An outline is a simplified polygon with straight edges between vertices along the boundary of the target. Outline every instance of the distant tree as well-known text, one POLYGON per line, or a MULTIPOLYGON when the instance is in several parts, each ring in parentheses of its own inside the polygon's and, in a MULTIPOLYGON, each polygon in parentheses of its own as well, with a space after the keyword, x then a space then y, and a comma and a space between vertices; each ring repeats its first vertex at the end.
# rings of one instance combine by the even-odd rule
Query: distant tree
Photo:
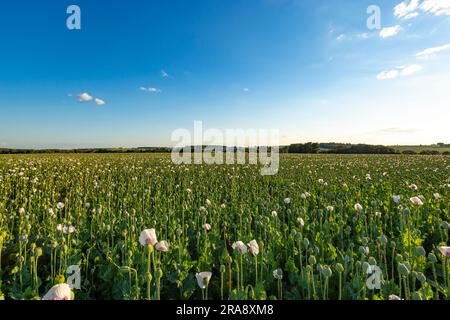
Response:
POLYGON ((436 150, 424 150, 419 153, 422 155, 440 155, 440 152, 436 150))

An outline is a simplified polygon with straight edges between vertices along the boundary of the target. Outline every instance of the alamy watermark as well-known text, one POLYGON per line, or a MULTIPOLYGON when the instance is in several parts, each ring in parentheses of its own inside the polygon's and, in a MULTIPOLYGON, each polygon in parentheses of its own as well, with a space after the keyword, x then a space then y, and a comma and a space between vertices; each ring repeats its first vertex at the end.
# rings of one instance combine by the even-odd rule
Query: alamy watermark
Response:
POLYGON ((222 130, 213 128, 204 130, 202 121, 195 121, 193 132, 186 129, 176 129, 171 136, 171 141, 175 143, 171 154, 172 162, 176 164, 242 164, 261 165, 261 175, 274 175, 278 173, 279 167, 279 130, 271 129, 228 129, 222 130))
POLYGON ((369 290, 372 290, 377 289, 377 290, 381 289, 381 285, 382 271, 378 266, 374 265, 369 265, 369 266, 366 271, 368 277, 366 281, 366 285, 369 290))
POLYGON ((70 15, 67 19, 66 21, 66 25, 69 30, 80 30, 81 28, 81 10, 79 6, 75 5, 71 5, 67 8, 66 13, 70 15))
POLYGON ((377 5, 370 5, 367 9, 367 13, 369 16, 366 22, 366 25, 369 30, 380 30, 381 28, 381 8, 377 5))
POLYGON ((67 268, 66 272, 67 276, 67 280, 66 282, 72 290, 73 289, 80 290, 81 288, 81 271, 79 266, 77 265, 72 265, 67 268))

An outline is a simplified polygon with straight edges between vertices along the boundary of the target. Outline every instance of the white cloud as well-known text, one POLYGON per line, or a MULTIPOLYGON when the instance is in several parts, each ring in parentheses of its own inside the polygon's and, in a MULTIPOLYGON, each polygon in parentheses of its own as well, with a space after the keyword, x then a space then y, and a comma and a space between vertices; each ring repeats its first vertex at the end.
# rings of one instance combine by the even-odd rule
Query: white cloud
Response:
POLYGON ((369 34, 367 33, 361 33, 359 34, 358 34, 355 36, 359 39, 367 39, 369 38, 369 34))
POLYGON ((384 28, 380 31, 379 36, 382 38, 386 38, 394 36, 398 34, 402 29, 403 28, 399 25, 395 25, 397 26, 388 27, 384 28))
POLYGON ((248 92, 251 90, 248 88, 244 88, 243 90, 244 92, 248 92))
POLYGON ((426 58, 432 55, 445 50, 450 49, 450 44, 446 44, 446 45, 439 46, 426 49, 416 54, 416 57, 422 58, 426 58))
POLYGON ((91 101, 93 98, 92 96, 87 93, 83 93, 78 95, 78 101, 82 103, 85 102, 91 101))
POLYGON ((97 98, 95 98, 94 102, 98 105, 104 105, 105 103, 105 101, 101 99, 97 98))
POLYGON ((450 16, 450 0, 425 0, 420 6, 421 10, 425 12, 433 14, 437 16, 446 15, 450 16))
POLYGON ((370 34, 366 32, 362 33, 360 33, 351 35, 341 34, 336 37, 337 42, 338 41, 349 40, 354 40, 356 39, 361 40, 368 39, 370 36, 370 34))
POLYGON ((415 12, 408 14, 402 19, 408 20, 416 17, 420 15, 419 14, 418 12, 415 12))
POLYGON ((396 68, 398 69, 387 70, 389 71, 383 71, 375 77, 379 80, 385 80, 394 79, 402 76, 403 77, 409 76, 414 74, 422 70, 424 68, 420 65, 414 64, 406 66, 398 67, 396 68))
POLYGON ((157 88, 149 87, 150 88, 143 87, 138 88, 143 91, 148 92, 154 93, 157 92, 161 92, 161 90, 157 88))
POLYGON ((160 71, 161 77, 166 78, 170 77, 169 76, 169 74, 164 70, 162 70, 160 71))
POLYGON ((418 0, 406 0, 394 7, 394 15, 398 18, 406 19, 410 19, 417 16, 418 14, 419 13, 415 12, 419 7, 420 1, 418 0))
POLYGON ((384 80, 397 78, 399 75, 400 74, 398 70, 391 70, 387 71, 383 71, 377 75, 377 79, 380 80, 384 80))
POLYGON ((420 65, 414 64, 405 67, 400 71, 400 75, 403 76, 409 76, 413 74, 422 70, 424 68, 420 65))
POLYGON ((411 19, 417 17, 419 14, 418 10, 421 10, 423 12, 437 16, 445 15, 450 16, 450 0, 424 0, 421 4, 419 0, 405 0, 394 7, 394 16, 400 19, 411 19))

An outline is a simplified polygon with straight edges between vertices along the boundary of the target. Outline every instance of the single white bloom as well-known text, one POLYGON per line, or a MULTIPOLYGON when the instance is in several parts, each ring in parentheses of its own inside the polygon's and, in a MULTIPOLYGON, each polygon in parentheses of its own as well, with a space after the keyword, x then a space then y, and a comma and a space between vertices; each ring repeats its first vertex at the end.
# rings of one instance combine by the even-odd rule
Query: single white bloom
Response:
POLYGON ((285 198, 284 201, 285 204, 290 204, 291 203, 291 199, 289 198, 285 198))
POLYGON ((417 185, 413 184, 409 185, 409 188, 413 190, 417 190, 418 189, 417 185))
POLYGON ((400 300, 402 299, 398 296, 393 294, 389 296, 389 300, 400 300))
POLYGON ((393 197, 393 201, 398 204, 398 202, 399 204, 401 199, 400 195, 394 195, 393 197))
POLYGON ((163 252, 167 252, 169 250, 169 246, 167 242, 163 240, 163 241, 158 242, 155 246, 155 249, 158 251, 163 252))
POLYGON ((58 284, 54 286, 44 295, 43 300, 72 300, 72 294, 70 286, 68 284, 62 283, 64 284, 58 284))
POLYGON ((273 271, 273 277, 278 280, 281 280, 283 277, 283 273, 282 269, 277 269, 273 271))
POLYGON ((359 212, 361 212, 363 209, 362 205, 358 203, 357 202, 354 206, 355 210, 359 212))
POLYGON ((276 211, 275 210, 271 212, 272 217, 274 217, 274 218, 278 216, 276 215, 278 215, 276 211))
POLYGON ((66 205, 62 202, 58 202, 57 204, 57 208, 59 209, 63 209, 65 206, 66 205))
POLYGON ((436 200, 440 200, 441 198, 440 194, 438 193, 434 193, 433 195, 435 199, 436 200))
POLYGON ((302 218, 298 218, 297 221, 300 225, 302 228, 305 224, 305 223, 303 219, 302 218))
POLYGON ((200 212, 204 213, 206 212, 206 208, 203 206, 202 205, 199 209, 199 211, 202 211, 200 212))
POLYGON ((205 201, 206 205, 210 206, 212 204, 210 200, 209 199, 205 199, 207 200, 205 201))
POLYGON ((450 247, 446 246, 441 246, 439 249, 440 252, 445 256, 450 259, 450 247))
POLYGON ((225 209, 226 207, 226 205, 225 204, 221 204, 220 207, 221 209, 225 209))
POLYGON ((202 226, 205 231, 210 231, 211 229, 211 225, 207 223, 206 224, 202 224, 204 225, 202 226))
POLYGON ((201 289, 205 289, 210 280, 212 276, 212 273, 210 272, 201 272, 196 274, 196 277, 198 285, 201 289))
POLYGON ((254 255, 252 256, 257 256, 259 253, 259 246, 256 240, 251 240, 248 245, 250 254, 254 255))
POLYGON ((18 213, 20 214, 24 214, 25 213, 25 209, 23 208, 19 208, 18 213))
POLYGON ((334 207, 332 206, 327 206, 327 211, 329 212, 333 212, 334 211, 334 207))
POLYGON ((150 245, 153 246, 158 242, 156 234, 155 229, 151 228, 153 229, 147 229, 142 231, 139 238, 139 241, 142 246, 150 245))
POLYGON ((411 199, 410 197, 410 202, 417 206, 419 206, 423 205, 423 204, 422 200, 418 197, 412 197, 411 199))
POLYGON ((233 250, 237 250, 242 254, 248 253, 247 252, 247 247, 242 241, 238 241, 232 244, 232 246, 233 250))
POLYGON ((375 217, 380 218, 381 218, 382 215, 381 212, 375 212, 375 217))

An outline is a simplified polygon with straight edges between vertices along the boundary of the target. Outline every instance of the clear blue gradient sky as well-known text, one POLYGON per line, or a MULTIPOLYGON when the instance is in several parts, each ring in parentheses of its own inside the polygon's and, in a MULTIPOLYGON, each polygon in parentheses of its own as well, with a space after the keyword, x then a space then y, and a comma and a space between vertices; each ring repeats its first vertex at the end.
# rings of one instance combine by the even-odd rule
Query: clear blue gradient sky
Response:
POLYGON ((401 0, 326 0, 182 0, 130 0, 124 1, 64 0, 19 0, 3 2, 0 12, 0 147, 35 148, 60 148, 171 145, 170 134, 177 128, 192 128, 194 120, 203 120, 205 128, 280 128, 283 143, 321 141, 385 144, 425 144, 450 141, 450 4, 445 0, 408 0, 399 6, 401 0), (66 28, 66 9, 71 3, 81 7, 82 29, 71 31, 66 28), (368 30, 366 8, 372 4, 380 5, 382 30, 368 30))

